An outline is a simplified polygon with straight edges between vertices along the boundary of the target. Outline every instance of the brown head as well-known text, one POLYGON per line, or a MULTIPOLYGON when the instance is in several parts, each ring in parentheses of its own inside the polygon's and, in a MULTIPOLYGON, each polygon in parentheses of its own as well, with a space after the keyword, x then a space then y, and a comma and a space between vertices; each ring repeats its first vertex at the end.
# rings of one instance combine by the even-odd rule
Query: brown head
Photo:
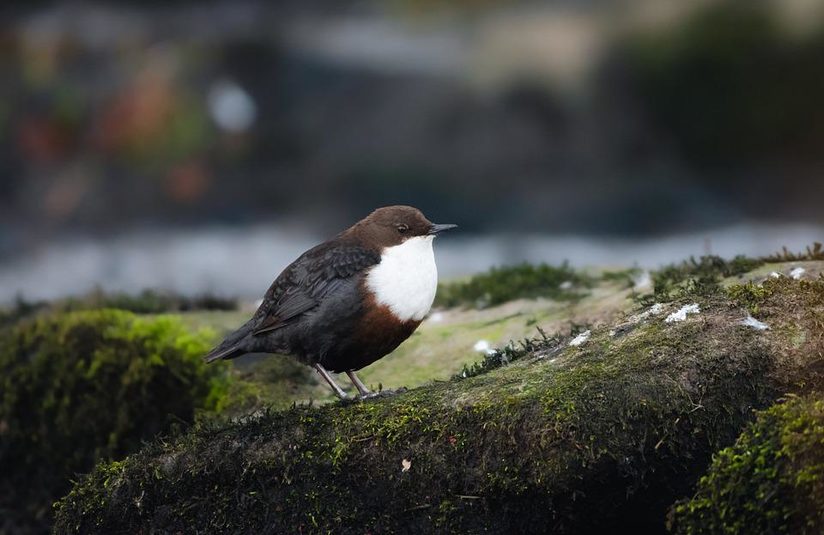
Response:
POLYGON ((421 236, 433 236, 457 226, 452 224, 434 224, 425 217, 419 209, 410 206, 396 205, 376 209, 371 214, 342 233, 342 237, 354 238, 378 250, 398 245, 411 238, 421 236))

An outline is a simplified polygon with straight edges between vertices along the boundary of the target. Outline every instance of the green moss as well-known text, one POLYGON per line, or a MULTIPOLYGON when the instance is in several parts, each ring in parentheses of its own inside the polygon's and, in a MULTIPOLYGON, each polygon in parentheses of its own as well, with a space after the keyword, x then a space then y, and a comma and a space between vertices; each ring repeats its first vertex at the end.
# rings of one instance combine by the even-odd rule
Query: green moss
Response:
POLYGON ((700 479, 696 496, 673 506, 669 528, 676 533, 727 533, 731 534, 762 533, 818 534, 824 531, 824 424, 824 398, 818 395, 805 398, 796 398, 760 413, 756 421, 739 437, 734 446, 725 449, 715 455, 709 472, 700 479))
POLYGON ((444 307, 465 306, 483 308, 521 298, 549 297, 555 299, 571 299, 580 296, 573 290, 588 286, 592 283, 589 277, 575 271, 565 263, 557 267, 544 264, 535 265, 525 264, 494 268, 485 273, 475 275, 468 280, 439 284, 435 305, 444 307), (566 288, 565 283, 571 284, 571 288, 566 288))
POLYGON ((464 365, 463 369, 452 378, 459 379, 473 377, 519 360, 524 357, 540 354, 545 356, 560 349, 561 338, 556 336, 549 336, 538 326, 540 338, 527 338, 517 344, 511 343, 501 348, 496 349, 485 355, 482 360, 469 365, 464 365))
POLYGON ((747 308, 751 314, 757 314, 759 309, 759 304, 761 303, 773 293, 768 283, 767 286, 757 284, 751 281, 744 284, 738 284, 732 285, 726 289, 728 296, 737 303, 747 308))
POLYGON ((654 301, 665 302, 691 295, 710 295, 716 293, 720 287, 720 282, 724 278, 743 274, 763 264, 761 260, 738 256, 729 261, 717 256, 703 256, 697 260, 693 258, 680 264, 674 264, 653 272, 652 277, 654 289, 654 301))
POLYGON ((807 246, 804 252, 800 253, 796 253, 790 252, 785 246, 780 252, 765 258, 766 262, 788 262, 807 261, 824 260, 824 245, 819 242, 814 242, 813 246, 807 246))
POLYGON ((297 395, 317 391, 318 397, 323 398, 328 394, 326 385, 319 384, 316 376, 310 368, 289 357, 276 355, 259 358, 248 364, 231 368, 226 386, 226 391, 215 407, 216 412, 226 415, 246 415, 265 408, 286 408, 294 403, 297 395))
MULTIPOLYGON (((695 301, 702 311, 681 323, 664 323, 663 315, 646 318, 612 336, 609 321, 593 322, 592 337, 579 347, 569 347, 566 338, 550 335, 501 349, 466 376, 435 383, 391 397, 313 407, 304 406, 223 422, 200 422, 187 434, 155 441, 119 463, 102 463, 57 504, 57 533, 184 532, 548 532, 663 531, 666 511, 675 499, 691 492, 714 452, 733 443, 758 408, 767 407, 785 392, 802 392, 824 385, 819 357, 824 351, 824 281, 797 281, 786 277, 764 282, 764 292, 752 288, 727 292, 715 284, 704 293, 684 294, 665 306, 668 311, 695 301), (738 325, 749 302, 758 306, 759 318, 770 324, 770 331, 759 331, 738 325)), ((451 352, 429 348, 437 359, 453 359, 451 352)), ((440 339, 439 325, 430 337, 440 339)))
POLYGON ((112 308, 131 311, 136 313, 151 314, 174 312, 183 312, 195 310, 236 310, 238 305, 235 299, 223 297, 213 294, 207 293, 190 297, 169 292, 148 289, 137 294, 93 292, 80 298, 66 300, 63 306, 63 310, 79 310, 101 308, 112 308))
POLYGON ((632 288, 635 284, 636 278, 641 274, 642 270, 636 267, 637 268, 632 268, 620 270, 607 270, 601 273, 599 277, 601 280, 609 282, 614 282, 619 284, 626 288, 632 288))
POLYGON ((210 347, 211 336, 207 333, 193 334, 186 332, 175 318, 142 319, 123 311, 101 310, 41 316, 0 331, 0 474, 0 506, 4 511, 3 531, 40 530, 49 525, 52 500, 68 491, 70 478, 91 468, 99 460, 120 457, 139 448, 143 441, 169 429, 177 422, 192 422, 198 409, 213 409, 225 392, 221 368, 207 369, 199 357, 210 347))
POLYGON ((732 442, 751 416, 751 409, 767 406, 786 385, 772 373, 784 365, 757 330, 730 328, 727 316, 731 303, 716 295, 697 316, 677 325, 651 321, 620 337, 610 337, 608 328, 594 329, 591 339, 579 347, 566 347, 550 355, 539 345, 506 366, 493 367, 475 376, 442 382, 387 398, 314 407, 300 406, 239 421, 200 425, 184 436, 154 443, 117 466, 102 464, 57 505, 57 533, 145 531, 314 532, 575 532, 628 528, 661 530, 666 509, 676 496, 685 494, 703 470, 712 452, 732 442))
POLYGON ((145 314, 152 314, 198 310, 237 310, 237 301, 208 293, 192 297, 161 291, 148 289, 136 294, 129 294, 120 292, 108 293, 98 289, 80 297, 71 297, 52 302, 39 301, 31 302, 19 297, 12 306, 0 307, 0 326, 9 325, 42 312, 50 311, 54 313, 108 308, 124 310, 145 314))
MULTIPOLYGON (((759 319, 780 330, 785 344, 801 359, 805 359, 805 354, 818 355, 824 354, 824 275, 814 280, 795 280, 788 277, 764 280, 762 290, 749 293, 742 303, 757 307, 759 319), (793 321, 787 321, 788 314, 793 321)), ((811 385, 821 378, 824 369, 820 366, 811 368, 806 372, 811 385)))

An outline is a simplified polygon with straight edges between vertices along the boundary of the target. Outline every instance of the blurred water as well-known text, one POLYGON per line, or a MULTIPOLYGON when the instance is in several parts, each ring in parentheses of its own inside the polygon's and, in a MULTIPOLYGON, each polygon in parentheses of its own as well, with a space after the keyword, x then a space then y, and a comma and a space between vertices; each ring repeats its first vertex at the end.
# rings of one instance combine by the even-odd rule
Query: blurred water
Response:
MULTIPOLYGON (((302 252, 324 238, 274 225, 260 225, 255 227, 131 232, 109 240, 67 237, 0 265, 0 302, 8 302, 19 296, 29 299, 50 299, 62 296, 83 294, 95 288, 111 291, 136 292, 146 288, 166 289, 188 294, 209 292, 252 300, 262 295, 279 272, 302 252)), ((436 240, 436 255, 441 278, 453 278, 485 270, 492 266, 529 261, 556 264, 565 261, 576 267, 632 267, 652 268, 709 252, 729 258, 737 254, 762 255, 776 252, 783 246, 798 252, 815 241, 824 241, 824 227, 809 225, 784 225, 747 223, 706 231, 645 239, 595 238, 586 236, 506 235, 466 236, 457 231, 436 240)))

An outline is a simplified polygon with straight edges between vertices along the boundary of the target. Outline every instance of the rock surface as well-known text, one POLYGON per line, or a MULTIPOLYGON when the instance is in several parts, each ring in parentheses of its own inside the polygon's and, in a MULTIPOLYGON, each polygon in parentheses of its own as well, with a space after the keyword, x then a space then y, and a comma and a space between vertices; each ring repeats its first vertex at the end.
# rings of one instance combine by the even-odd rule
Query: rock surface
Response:
POLYGON ((787 272, 788 265, 763 265, 753 277, 737 275, 723 285, 686 281, 678 291, 671 291, 652 314, 646 305, 593 326, 585 343, 570 345, 571 336, 545 337, 505 351, 503 358, 466 376, 415 388, 401 394, 358 402, 306 406, 198 426, 182 436, 155 442, 123 461, 100 465, 57 505, 56 533, 185 532, 495 532, 596 532, 629 529, 663 532, 668 507, 690 493, 715 452, 731 444, 753 418, 753 410, 766 408, 788 393, 805 393, 822 387, 821 355, 824 350, 824 285, 820 262, 794 262, 807 270, 801 279, 768 277, 771 271, 787 272), (701 311, 669 324, 664 318, 693 302, 701 311), (749 315, 771 327, 760 331, 740 324, 749 315))

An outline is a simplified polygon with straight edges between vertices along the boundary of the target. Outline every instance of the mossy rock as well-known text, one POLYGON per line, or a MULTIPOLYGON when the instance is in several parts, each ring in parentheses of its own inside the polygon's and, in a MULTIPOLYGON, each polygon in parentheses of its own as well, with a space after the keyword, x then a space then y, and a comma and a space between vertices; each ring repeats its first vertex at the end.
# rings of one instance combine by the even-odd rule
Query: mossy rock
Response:
POLYGON ((121 462, 100 465, 57 504, 56 533, 209 532, 466 532, 599 532, 626 529, 663 532, 667 508, 676 498, 689 494, 714 452, 733 443, 756 409, 766 408, 785 392, 799 391, 821 382, 816 357, 824 348, 820 328, 824 281, 797 281, 784 278, 766 282, 758 304, 759 318, 771 326, 764 332, 739 324, 749 306, 720 288, 709 294, 687 295, 657 311, 596 329, 580 346, 552 336, 529 345, 509 363, 472 377, 436 383, 390 397, 273 412, 221 424, 200 425, 176 439, 157 441, 121 462), (701 311, 680 322, 665 322, 666 315, 695 300, 701 311))
POLYGON ((824 532, 824 395, 818 393, 805 398, 793 399, 762 412, 733 445, 716 454, 709 472, 701 478, 695 496, 676 505, 671 512, 670 529, 677 534, 701 534, 705 533, 742 534, 758 533, 819 534, 824 532))
POLYGON ((0 502, 0 533, 38 532, 49 528, 53 501, 70 490, 70 478, 91 469, 99 460, 118 458, 138 449, 144 441, 169 430, 174 423, 193 423, 197 409, 213 408, 223 389, 220 369, 206 369, 200 358, 209 347, 210 335, 188 333, 174 317, 145 319, 124 311, 100 310, 38 316, 0 331, 0 502))

